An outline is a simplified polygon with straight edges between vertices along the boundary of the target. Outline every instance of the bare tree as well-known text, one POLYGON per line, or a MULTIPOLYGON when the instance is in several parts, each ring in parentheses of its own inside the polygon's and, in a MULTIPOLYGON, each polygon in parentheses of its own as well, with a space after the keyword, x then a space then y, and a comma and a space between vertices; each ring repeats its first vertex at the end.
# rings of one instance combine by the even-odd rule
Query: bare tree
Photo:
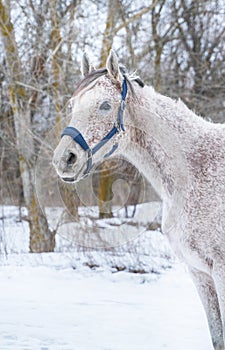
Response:
POLYGON ((215 121, 224 121, 224 105, 222 102, 225 91, 224 88, 224 60, 225 56, 224 37, 225 33, 224 16, 224 9, 221 2, 203 1, 195 1, 191 0, 187 1, 182 0, 171 3, 172 13, 172 21, 176 24, 177 30, 174 42, 174 47, 169 60, 170 67, 174 67, 174 77, 177 79, 172 82, 168 79, 173 89, 178 92, 191 108, 194 108, 198 113, 215 121))
MULTIPOLYGON (((0 132, 1 178, 2 202, 9 203, 12 197, 16 204, 25 204, 28 210, 31 232, 31 251, 52 250, 54 245, 54 235, 50 231, 46 220, 42 215, 35 196, 34 171, 36 156, 43 139, 53 127, 54 139, 58 139, 64 123, 70 116, 64 107, 72 94, 76 83, 80 78, 80 57, 84 49, 92 53, 96 66, 104 66, 109 50, 113 46, 122 61, 131 71, 136 69, 146 82, 152 84, 160 92, 176 98, 180 97, 198 113, 215 121, 224 121, 225 67, 225 15, 222 1, 166 0, 152 0, 147 4, 145 0, 135 2, 131 0, 96 1, 84 0, 42 0, 38 2, 34 0, 0 0, 0 29, 1 33, 0 52, 0 97, 1 109, 0 116, 1 128, 0 132), (47 249, 44 243, 46 239, 50 241, 47 249)), ((102 164, 102 175, 95 174, 93 188, 99 199, 100 215, 112 216, 112 186, 119 176, 124 179, 120 171, 116 174, 115 167, 106 162, 102 164)), ((78 220, 77 206, 79 201, 70 185, 59 184, 59 191, 66 207, 70 209, 70 214, 78 220)), ((51 205, 58 205, 57 199, 54 196, 54 185, 46 179, 43 183, 43 195, 54 198, 51 205)), ((138 178, 130 166, 124 172, 127 177, 138 178)), ((135 203, 134 193, 126 204, 135 203)), ((89 195, 87 188, 82 191, 89 195)))
MULTIPOLYGON (((126 34, 125 41, 130 53, 131 59, 131 65, 134 66, 135 62, 135 57, 134 50, 132 44, 132 31, 130 25, 136 21, 140 20, 142 16, 152 10, 153 11, 159 0, 153 1, 151 5, 147 7, 142 8, 129 17, 127 13, 129 7, 125 5, 122 1, 118 0, 108 1, 108 5, 106 22, 105 29, 103 36, 100 60, 100 67, 104 66, 110 50, 112 48, 114 39, 118 32, 125 28, 126 34)), ((112 187, 113 183, 117 177, 114 176, 110 170, 112 162, 109 160, 103 161, 99 185, 99 217, 112 217, 112 197, 113 199, 112 187)), ((125 172, 129 174, 135 173, 135 168, 131 164, 127 165, 125 172)), ((139 192, 137 187, 135 192, 139 192)), ((136 183, 138 188, 138 183, 136 183)))
POLYGON ((35 252, 54 251, 55 240, 54 233, 49 229, 47 220, 39 205, 35 195, 34 178, 35 156, 35 145, 27 130, 31 130, 31 115, 29 105, 29 97, 27 92, 23 85, 25 79, 23 73, 22 63, 20 59, 14 34, 14 30, 9 13, 6 7, 0 0, 0 27, 3 39, 5 51, 5 55, 7 64, 8 91, 13 114, 14 125, 15 129, 19 160, 20 171, 22 180, 25 203, 28 210, 28 218, 30 230, 30 251, 35 252))

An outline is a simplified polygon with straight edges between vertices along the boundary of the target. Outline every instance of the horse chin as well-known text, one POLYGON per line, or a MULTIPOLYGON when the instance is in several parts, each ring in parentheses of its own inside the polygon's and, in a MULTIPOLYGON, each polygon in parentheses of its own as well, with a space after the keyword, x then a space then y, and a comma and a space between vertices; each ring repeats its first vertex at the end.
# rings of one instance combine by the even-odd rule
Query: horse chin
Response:
POLYGON ((68 177, 64 176, 66 177, 61 177, 61 179, 63 182, 72 184, 73 183, 77 183, 84 178, 84 175, 80 176, 68 177))
POLYGON ((63 182, 70 183, 76 183, 83 179, 85 177, 84 173, 85 169, 85 165, 83 165, 80 170, 75 173, 73 174, 75 175, 68 174, 68 177, 66 174, 60 175, 60 177, 63 182))
POLYGON ((74 177, 61 177, 61 180, 64 182, 69 183, 73 183, 77 182, 76 178, 74 177))

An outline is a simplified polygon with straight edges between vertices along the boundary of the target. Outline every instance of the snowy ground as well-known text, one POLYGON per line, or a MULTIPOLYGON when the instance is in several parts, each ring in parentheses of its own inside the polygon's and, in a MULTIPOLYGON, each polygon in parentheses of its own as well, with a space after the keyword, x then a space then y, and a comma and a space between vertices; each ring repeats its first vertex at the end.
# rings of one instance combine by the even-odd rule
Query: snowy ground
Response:
POLYGON ((120 272, 114 273, 101 269, 93 271, 86 267, 78 270, 68 269, 57 269, 52 267, 4 266, 0 267, 0 350, 6 350, 10 349, 17 350, 148 350, 212 350, 205 316, 193 285, 183 266, 175 264, 173 268, 167 271, 159 278, 152 278, 151 274, 141 275, 120 272))
MULTIPOLYGON (((102 250, 84 252, 69 245, 61 236, 57 238, 56 252, 45 254, 28 254, 29 238, 27 222, 18 222, 18 209, 14 207, 2 207, 1 212, 4 219, 0 220, 0 350, 166 350, 213 350, 203 309, 191 280, 183 264, 177 262, 172 253, 164 236, 159 232, 146 230, 131 241, 110 253, 102 250), (129 272, 134 270, 146 272, 141 274, 129 272)), ((142 210, 136 218, 139 228, 144 226, 146 214, 142 210)), ((109 227, 109 221, 101 222, 101 226, 109 227)))

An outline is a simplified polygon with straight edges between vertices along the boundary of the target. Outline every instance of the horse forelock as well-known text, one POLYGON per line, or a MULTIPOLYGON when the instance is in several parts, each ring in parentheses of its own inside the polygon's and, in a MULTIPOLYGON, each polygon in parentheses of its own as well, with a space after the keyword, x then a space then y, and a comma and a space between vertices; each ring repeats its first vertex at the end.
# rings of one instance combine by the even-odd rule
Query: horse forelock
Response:
POLYGON ((107 69, 99 69, 93 71, 86 76, 85 77, 84 79, 79 82, 74 92, 73 97, 77 96, 78 95, 83 91, 86 91, 90 86, 90 89, 93 85, 93 83, 97 82, 97 80, 101 77, 106 75, 107 73, 107 69))

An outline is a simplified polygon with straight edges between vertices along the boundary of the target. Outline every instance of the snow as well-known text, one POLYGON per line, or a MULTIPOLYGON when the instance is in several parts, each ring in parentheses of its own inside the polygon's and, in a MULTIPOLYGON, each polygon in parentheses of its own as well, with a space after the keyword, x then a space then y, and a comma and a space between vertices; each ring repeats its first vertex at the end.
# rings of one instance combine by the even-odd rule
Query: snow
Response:
MULTIPOLYGON (((148 224, 149 206, 137 207, 136 217, 129 220, 138 222, 137 233, 132 240, 110 251, 98 250, 83 250, 72 242, 66 242, 63 237, 58 236, 55 253, 28 254, 29 236, 26 221, 18 222, 18 207, 1 207, 0 234, 1 251, 0 258, 0 350, 150 350, 213 350, 204 311, 194 286, 183 264, 177 261, 173 255, 164 236, 159 232, 146 229, 148 224), (140 234, 140 227, 145 228, 140 234)), ((87 215, 97 221, 97 227, 111 229, 111 224, 115 229, 124 219, 121 213, 112 220, 97 220, 96 210, 92 208, 82 209, 84 220, 87 215)), ((51 213, 53 222, 58 210, 54 209, 51 213)), ((81 225, 85 224, 81 217, 81 225)), ((22 213, 26 215, 24 208, 22 213)))
POLYGON ((159 278, 151 278, 151 274, 143 275, 132 274, 125 272, 112 273, 109 269, 90 270, 87 266, 76 270, 70 268, 60 269, 42 266, 38 267, 20 266, 0 266, 0 282, 1 286, 0 295, 0 338, 1 350, 90 350, 147 350, 151 349, 160 350, 212 350, 207 324, 203 310, 190 278, 181 264, 175 264, 173 268, 167 271, 159 278))

